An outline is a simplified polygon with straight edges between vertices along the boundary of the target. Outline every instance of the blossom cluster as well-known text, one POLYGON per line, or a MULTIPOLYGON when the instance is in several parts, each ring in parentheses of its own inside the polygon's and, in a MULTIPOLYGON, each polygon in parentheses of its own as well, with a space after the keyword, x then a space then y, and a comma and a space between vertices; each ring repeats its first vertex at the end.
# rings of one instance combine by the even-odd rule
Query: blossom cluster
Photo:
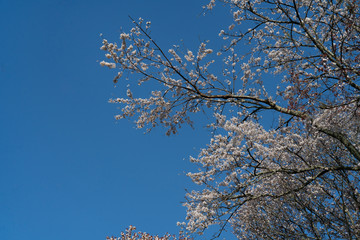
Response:
POLYGON ((150 235, 149 233, 141 232, 135 232, 136 228, 135 226, 129 226, 131 227, 127 228, 125 232, 121 232, 119 237, 108 237, 105 239, 110 240, 192 240, 189 238, 181 235, 177 237, 173 235, 167 234, 163 235, 165 236, 150 235))

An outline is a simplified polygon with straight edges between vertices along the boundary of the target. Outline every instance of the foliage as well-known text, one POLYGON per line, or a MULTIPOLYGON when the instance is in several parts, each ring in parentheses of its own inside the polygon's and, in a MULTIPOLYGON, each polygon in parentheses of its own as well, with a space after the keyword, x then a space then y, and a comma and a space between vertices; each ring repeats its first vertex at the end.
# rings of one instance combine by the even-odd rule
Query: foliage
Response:
POLYGON ((101 49, 107 52, 108 62, 102 61, 101 65, 121 69, 114 80, 115 84, 124 73, 131 73, 142 89, 148 80, 152 89, 150 96, 135 97, 131 88, 127 89, 127 96, 109 100, 122 106, 121 112, 116 119, 135 117, 138 128, 146 127, 150 129, 161 124, 167 129, 167 134, 175 133, 183 123, 191 124, 191 115, 198 112, 213 113, 214 119, 210 124, 216 134, 198 156, 190 160, 201 167, 199 171, 187 175, 203 189, 187 193, 187 216, 186 229, 190 232, 200 234, 211 225, 219 225, 218 235, 229 226, 238 239, 360 239, 360 202, 359 187, 360 153, 359 149, 360 117, 359 105, 360 45, 360 26, 359 1, 355 0, 225 0, 221 1, 211 0, 204 11, 213 11, 216 3, 228 9, 233 17, 233 22, 219 34, 224 44, 218 52, 208 48, 209 41, 202 42, 196 52, 175 47, 166 52, 150 37, 150 22, 133 21, 134 25, 130 32, 121 34, 121 44, 111 43, 104 39, 101 49), (276 118, 270 126, 268 111, 276 118))

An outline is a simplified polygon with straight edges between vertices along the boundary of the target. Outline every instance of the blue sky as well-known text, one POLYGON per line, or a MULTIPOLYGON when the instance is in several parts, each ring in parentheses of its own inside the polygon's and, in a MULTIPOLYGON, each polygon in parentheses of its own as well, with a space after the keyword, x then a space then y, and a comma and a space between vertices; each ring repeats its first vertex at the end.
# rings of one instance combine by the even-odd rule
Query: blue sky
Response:
POLYGON ((0 239, 12 240, 25 239, 33 240, 50 239, 54 240, 75 239, 102 240, 108 235, 115 235, 131 224, 137 226, 139 230, 154 234, 177 233, 176 221, 184 221, 185 208, 180 205, 184 200, 185 188, 191 188, 191 183, 183 173, 194 168, 188 161, 188 156, 197 154, 209 141, 208 131, 199 124, 195 131, 185 126, 177 136, 165 137, 165 129, 157 129, 144 136, 144 130, 136 130, 130 120, 114 121, 117 106, 107 103, 108 99, 117 95, 120 91, 112 85, 114 72, 100 66, 98 62, 104 59, 99 34, 103 32, 105 39, 117 41, 121 31, 132 27, 128 15, 152 21, 153 36, 165 48, 183 41, 188 48, 195 48, 201 40, 214 37, 227 22, 220 14, 220 10, 203 17, 201 5, 209 1, 129 0, 44 0, 40 1, 0 0, 0 28, 1 33, 0 78, 0 239))

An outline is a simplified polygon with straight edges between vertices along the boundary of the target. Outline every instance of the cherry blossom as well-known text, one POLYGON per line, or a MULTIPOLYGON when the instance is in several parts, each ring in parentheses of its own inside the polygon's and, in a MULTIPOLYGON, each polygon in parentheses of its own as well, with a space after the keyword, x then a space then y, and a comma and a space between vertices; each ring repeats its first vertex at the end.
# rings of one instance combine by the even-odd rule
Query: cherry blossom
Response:
POLYGON ((234 20, 218 32, 223 44, 217 48, 211 47, 209 41, 202 42, 197 49, 188 49, 175 46, 167 51, 163 50, 150 35, 150 24, 144 24, 142 19, 133 20, 134 27, 128 32, 120 34, 120 46, 104 39, 101 49, 106 51, 105 59, 99 64, 112 68, 116 67, 121 70, 114 78, 115 83, 120 84, 126 72, 132 87, 128 87, 123 96, 109 100, 121 106, 117 119, 133 118, 138 128, 166 127, 166 134, 175 134, 183 124, 192 124, 192 116, 198 112, 212 115, 207 125, 215 132, 208 146, 201 150, 198 156, 190 159, 200 170, 187 174, 198 187, 186 194, 187 219, 184 224, 187 232, 201 234, 213 225, 218 227, 215 237, 220 236, 224 230, 230 230, 239 239, 360 239, 360 197, 359 193, 360 165, 360 84, 360 24, 359 1, 353 0, 332 1, 314 0, 224 0, 220 1, 212 0, 204 7, 204 11, 216 11, 217 7, 226 7, 234 20), (145 95, 138 88, 151 88, 150 95, 145 95))
POLYGON ((127 228, 125 232, 121 232, 119 236, 117 237, 111 236, 113 237, 108 237, 105 239, 110 240, 191 240, 190 238, 186 237, 185 237, 181 235, 177 237, 173 235, 167 234, 166 234, 163 236, 151 235, 145 232, 135 232, 136 228, 135 226, 129 226, 131 227, 127 228))

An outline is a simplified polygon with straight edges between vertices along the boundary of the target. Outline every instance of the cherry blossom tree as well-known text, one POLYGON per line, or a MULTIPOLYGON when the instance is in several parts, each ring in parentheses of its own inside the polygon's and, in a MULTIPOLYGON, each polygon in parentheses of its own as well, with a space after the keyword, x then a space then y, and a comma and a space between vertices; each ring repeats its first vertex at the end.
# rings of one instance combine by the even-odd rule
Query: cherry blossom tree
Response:
POLYGON ((138 128, 164 126, 169 134, 176 133, 183 124, 192 124, 192 116, 198 112, 214 116, 208 124, 215 132, 208 146, 190 160, 201 170, 187 174, 199 187, 186 195, 187 218, 184 226, 189 232, 202 234, 211 225, 218 226, 217 236, 229 228, 238 239, 360 239, 360 197, 359 193, 360 167, 360 94, 360 17, 358 0, 220 0, 211 0, 204 8, 205 12, 216 11, 216 7, 227 7, 234 20, 219 33, 223 45, 217 50, 209 49, 210 41, 203 41, 196 51, 177 47, 165 51, 150 35, 150 22, 133 21, 134 27, 127 33, 121 33, 119 44, 111 43, 104 39, 101 49, 106 51, 107 60, 99 63, 104 66, 121 69, 114 79, 115 83, 126 85, 122 78, 125 72, 129 79, 138 83, 136 88, 127 88, 125 96, 109 100, 121 106, 121 111, 115 118, 133 118, 138 128), (151 89, 150 95, 145 95, 143 89, 151 89))

